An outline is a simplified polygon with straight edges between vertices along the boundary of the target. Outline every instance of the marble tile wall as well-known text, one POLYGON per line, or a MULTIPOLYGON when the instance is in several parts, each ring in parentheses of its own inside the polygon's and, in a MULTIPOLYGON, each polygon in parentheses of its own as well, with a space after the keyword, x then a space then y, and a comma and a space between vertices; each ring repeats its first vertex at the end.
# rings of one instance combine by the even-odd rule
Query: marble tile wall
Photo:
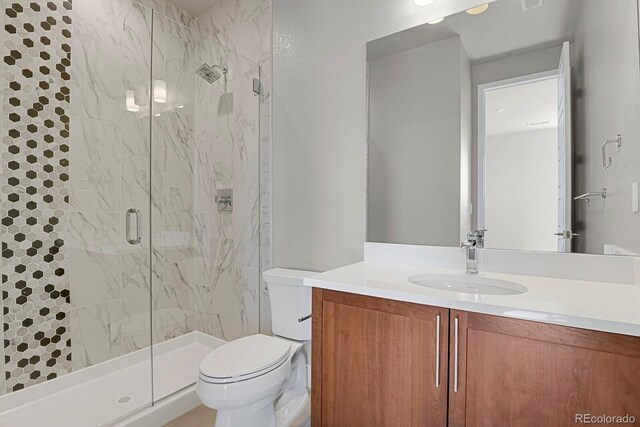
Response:
POLYGON ((176 14, 174 8, 168 3, 164 9, 167 15, 155 14, 154 19, 153 73, 154 85, 161 81, 166 85, 166 103, 153 102, 152 127, 153 131, 152 154, 158 170, 154 172, 152 193, 153 205, 159 208, 153 226, 153 271, 153 336, 156 343, 196 330, 195 263, 195 163, 196 149, 195 140, 196 112, 195 95, 198 36, 194 29, 194 19, 187 19, 185 14, 176 14))
POLYGON ((266 39, 270 38, 270 22, 264 18, 270 15, 270 2, 266 0, 223 0, 218 2, 209 10, 197 18, 197 24, 201 33, 218 44, 256 63, 260 63, 264 56, 266 39))
POLYGON ((197 156, 196 209, 197 257, 198 261, 196 293, 198 330, 229 340, 257 332, 259 327, 259 145, 259 99, 253 92, 253 78, 259 78, 259 68, 257 64, 203 37, 199 46, 198 63, 216 64, 226 67, 229 71, 219 80, 211 85, 203 79, 196 79, 196 142, 197 156), (218 212, 215 198, 217 190, 233 189, 233 210, 229 212, 218 212))
POLYGON ((139 0, 140 4, 153 10, 159 14, 174 21, 175 22, 185 26, 193 28, 196 24, 196 18, 175 5, 169 0, 139 0))
MULTIPOLYGON (((258 227, 256 248, 258 253, 256 293, 259 316, 259 330, 264 333, 270 333, 270 310, 266 287, 260 273, 271 268, 271 202, 271 39, 271 2, 267 0, 248 0, 236 1, 224 0, 219 2, 211 9, 198 17, 197 23, 199 31, 208 39, 236 54, 258 64, 262 89, 260 97, 258 141, 258 157, 257 172, 258 176, 256 192, 257 217, 255 221, 258 227)), ((216 144, 226 144, 221 140, 216 140, 216 144)))

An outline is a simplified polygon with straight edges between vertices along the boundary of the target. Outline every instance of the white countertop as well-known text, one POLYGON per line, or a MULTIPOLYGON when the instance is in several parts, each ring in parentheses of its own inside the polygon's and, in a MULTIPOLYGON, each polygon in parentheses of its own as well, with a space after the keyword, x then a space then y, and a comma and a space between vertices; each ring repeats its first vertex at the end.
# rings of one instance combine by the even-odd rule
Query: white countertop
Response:
POLYGON ((529 291, 518 295, 475 295, 428 288, 411 283, 407 278, 420 274, 464 274, 464 271, 420 266, 393 265, 374 262, 361 262, 315 275, 303 280, 305 285, 325 289, 474 312, 622 334, 640 336, 640 289, 638 285, 495 273, 480 273, 481 277, 512 281, 526 286, 529 291))

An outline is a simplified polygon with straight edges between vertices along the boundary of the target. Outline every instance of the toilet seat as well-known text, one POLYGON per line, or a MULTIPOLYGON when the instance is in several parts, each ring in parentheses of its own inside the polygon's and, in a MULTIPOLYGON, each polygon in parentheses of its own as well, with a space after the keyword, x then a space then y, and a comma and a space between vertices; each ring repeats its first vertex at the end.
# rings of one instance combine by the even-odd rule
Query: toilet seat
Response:
POLYGON ((200 379, 205 382, 215 384, 224 384, 244 381, 264 375, 276 369, 288 360, 291 349, 291 344, 284 340, 260 334, 256 334, 238 339, 225 344, 213 351, 203 359, 200 365, 200 379))

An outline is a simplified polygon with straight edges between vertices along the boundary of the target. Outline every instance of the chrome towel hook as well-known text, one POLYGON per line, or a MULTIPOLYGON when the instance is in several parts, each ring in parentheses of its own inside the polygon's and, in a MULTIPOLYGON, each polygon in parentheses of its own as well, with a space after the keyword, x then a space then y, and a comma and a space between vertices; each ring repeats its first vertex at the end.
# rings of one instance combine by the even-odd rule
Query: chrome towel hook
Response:
POLYGON ((618 134, 615 140, 608 140, 603 143, 602 148, 602 154, 603 168, 606 169, 610 167, 613 163, 613 159, 611 155, 607 159, 606 150, 607 145, 616 143, 617 148, 620 148, 622 143, 622 135, 618 134))

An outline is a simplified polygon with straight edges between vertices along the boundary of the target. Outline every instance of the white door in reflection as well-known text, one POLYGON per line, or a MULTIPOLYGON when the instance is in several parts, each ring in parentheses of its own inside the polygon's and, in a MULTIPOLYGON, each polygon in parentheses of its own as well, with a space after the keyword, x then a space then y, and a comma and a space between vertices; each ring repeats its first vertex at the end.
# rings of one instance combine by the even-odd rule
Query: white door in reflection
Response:
POLYGON ((558 106, 565 101, 559 94, 560 77, 557 69, 546 72, 532 74, 486 84, 479 86, 478 121, 478 220, 479 228, 487 229, 486 247, 504 249, 544 251, 565 251, 564 240, 557 237, 558 230, 567 226, 564 206, 569 198, 563 190, 572 186, 565 178, 570 171, 565 168, 565 148, 570 150, 570 137, 559 139, 559 133, 564 131, 564 126, 559 126, 559 121, 564 119, 564 108, 558 106))

